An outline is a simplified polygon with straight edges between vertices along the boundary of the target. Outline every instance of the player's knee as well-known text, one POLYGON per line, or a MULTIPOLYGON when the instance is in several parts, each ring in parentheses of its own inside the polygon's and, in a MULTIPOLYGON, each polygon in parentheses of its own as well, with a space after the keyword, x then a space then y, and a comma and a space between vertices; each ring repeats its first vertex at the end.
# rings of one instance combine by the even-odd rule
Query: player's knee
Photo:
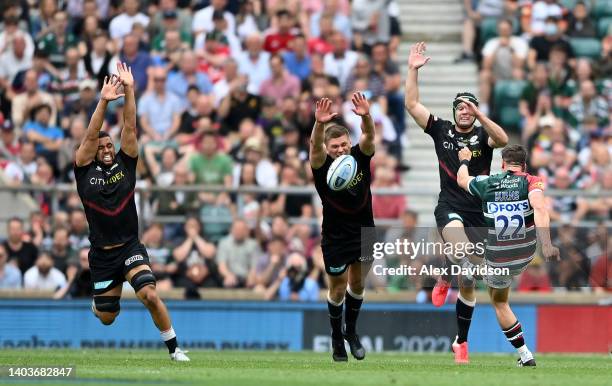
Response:
POLYGON ((97 314, 100 320, 104 325, 108 325, 112 324, 115 319, 120 311, 120 296, 94 296, 94 303, 97 314))
POLYGON ((155 287, 156 282, 156 278, 150 270, 143 270, 138 272, 131 278, 130 283, 136 293, 139 293, 143 288, 147 288, 152 286, 155 287))
POLYGON ((99 316, 98 314, 99 319, 103 325, 111 325, 119 314, 119 312, 115 312, 117 313, 99 313, 99 316))
POLYGON ((340 302, 344 298, 346 291, 347 287, 346 283, 344 284, 339 284, 334 286, 330 286, 329 291, 329 295, 332 300, 336 302, 340 302))
POLYGON ((148 286, 141 289, 137 294, 138 297, 141 301, 147 308, 151 308, 156 306, 159 301, 159 297, 154 287, 148 286))
POLYGON ((360 280, 352 280, 354 281, 350 281, 348 287, 352 293, 359 295, 363 294, 364 290, 364 286, 362 281, 360 280))

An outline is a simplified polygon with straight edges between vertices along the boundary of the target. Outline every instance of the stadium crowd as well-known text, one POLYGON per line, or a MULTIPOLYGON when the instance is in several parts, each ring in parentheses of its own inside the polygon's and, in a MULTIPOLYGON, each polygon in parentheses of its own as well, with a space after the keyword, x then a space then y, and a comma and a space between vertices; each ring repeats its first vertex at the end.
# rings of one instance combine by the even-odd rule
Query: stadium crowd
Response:
MULTIPOLYGON (((123 0, 7 0, 2 2, 0 29, 0 163, 3 183, 12 186, 73 183, 74 150, 84 136, 104 77, 114 73, 117 60, 131 65, 136 83, 140 155, 138 186, 243 186, 276 187, 312 185, 312 174, 307 159, 315 99, 329 97, 356 144, 361 122, 352 114, 349 94, 362 89, 369 100, 377 132, 373 187, 400 187, 405 126, 402 83, 396 58, 401 36, 397 0, 201 0, 123 0)), ((597 21, 579 1, 573 8, 563 8, 554 1, 479 1, 466 2, 465 52, 459 60, 481 60, 481 106, 503 121, 508 113, 496 98, 501 81, 520 82, 518 132, 531 151, 531 172, 544 176, 550 188, 612 189, 610 110, 612 99, 612 34, 598 34, 597 21), (598 37, 602 48, 592 60, 578 57, 565 35, 598 37), (494 18, 500 35, 481 42, 476 40, 485 18, 494 18)), ((250 288, 269 299, 315 301, 325 284, 317 221, 321 205, 309 195, 170 192, 146 193, 137 196, 145 226, 142 236, 160 289, 185 288, 185 297, 197 299, 199 287, 250 288), (156 220, 178 216, 185 219, 175 223, 156 220)), ((88 225, 77 194, 63 194, 56 209, 47 193, 34 193, 33 198, 39 207, 28 219, 12 218, 7 225, 7 239, 0 248, 0 288, 54 289, 56 298, 90 296, 88 225)), ((611 199, 587 200, 564 196, 551 201, 551 218, 565 223, 557 235, 569 263, 543 269, 542 262, 534 263, 518 285, 521 290, 551 290, 553 285, 565 288, 608 287, 607 232, 603 224, 584 238, 576 224, 583 219, 610 220, 611 199), (579 238, 585 245, 574 245, 579 238)), ((402 220, 406 237, 413 237, 418 220, 403 196, 373 196, 375 218, 402 220)), ((119 143, 123 105, 121 100, 111 104, 103 128, 119 143)), ((410 288, 421 290, 423 300, 433 278, 373 283, 386 288, 410 288)))

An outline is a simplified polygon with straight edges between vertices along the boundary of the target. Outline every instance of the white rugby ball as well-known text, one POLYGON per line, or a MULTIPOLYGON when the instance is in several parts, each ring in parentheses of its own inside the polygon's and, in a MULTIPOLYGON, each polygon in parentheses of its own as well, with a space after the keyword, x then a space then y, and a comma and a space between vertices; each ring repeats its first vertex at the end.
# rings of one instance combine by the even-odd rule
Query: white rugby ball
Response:
POLYGON ((332 163, 327 173, 327 183, 330 189, 337 191, 343 190, 351 183, 357 172, 357 163, 354 157, 350 155, 342 155, 335 159, 332 163))

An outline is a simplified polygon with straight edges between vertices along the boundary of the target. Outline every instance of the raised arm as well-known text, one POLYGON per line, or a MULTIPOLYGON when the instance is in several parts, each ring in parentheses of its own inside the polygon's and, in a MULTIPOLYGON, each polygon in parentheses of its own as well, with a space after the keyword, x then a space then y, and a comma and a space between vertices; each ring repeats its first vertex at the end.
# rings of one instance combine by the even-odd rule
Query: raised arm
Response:
POLYGON ((469 184, 473 177, 469 175, 468 166, 472 156, 472 152, 466 147, 464 147, 459 151, 458 156, 461 164, 457 173, 457 182, 460 187, 469 192, 469 184))
POLYGON ((469 110, 482 125, 485 130, 489 136, 488 145, 493 148, 498 148, 505 147, 508 143, 509 140, 507 135, 503 129, 496 123, 490 119, 483 113, 479 110, 477 106, 467 99, 465 98, 458 98, 464 102, 469 110))
POLYGON ((125 94, 120 94, 118 90, 121 84, 119 78, 114 76, 105 77, 103 86, 101 92, 100 99, 89 123, 87 131, 76 153, 75 161, 77 166, 84 166, 89 164, 95 159, 98 147, 99 140, 98 138, 100 130, 104 121, 104 116, 108 102, 119 98, 125 94))
POLYGON ((413 45, 410 50, 408 72, 405 87, 405 107, 409 113, 421 128, 426 129, 430 114, 427 108, 419 102, 418 79, 418 69, 427 63, 430 59, 430 57, 425 57, 424 53, 426 49, 424 41, 413 45))
POLYGON ((375 146, 374 142, 375 136, 375 129, 373 120, 369 112, 369 104, 367 98, 362 94, 356 91, 353 95, 351 100, 354 106, 352 110, 353 112, 361 117, 362 121, 361 127, 362 131, 360 138, 359 145, 362 152, 366 155, 371 156, 375 151, 375 146))
POLYGON ((325 124, 331 121, 338 113, 330 113, 331 105, 331 101, 327 98, 323 98, 316 102, 315 119, 316 120, 311 134, 310 143, 310 155, 309 155, 311 167, 314 169, 320 168, 324 163, 327 155, 324 142, 324 136, 325 132, 324 128, 325 124))
POLYGON ((554 247, 551 241, 550 234, 550 219, 546 207, 544 193, 540 190, 529 192, 529 201, 534 211, 534 220, 537 234, 541 247, 542 253, 546 261, 555 260, 559 260, 559 252, 558 248, 554 247))
POLYGON ((136 107, 134 87, 134 80, 131 69, 126 63, 117 62, 117 70, 122 84, 123 84, 125 95, 125 103, 123 115, 123 128, 121 134, 121 150, 130 157, 135 158, 138 156, 138 148, 136 126, 136 107))

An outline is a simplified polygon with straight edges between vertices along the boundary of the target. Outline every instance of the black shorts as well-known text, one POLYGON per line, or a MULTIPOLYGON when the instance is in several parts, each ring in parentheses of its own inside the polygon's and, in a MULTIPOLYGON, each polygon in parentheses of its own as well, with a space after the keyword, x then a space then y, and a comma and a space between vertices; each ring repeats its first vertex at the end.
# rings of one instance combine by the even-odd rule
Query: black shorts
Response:
POLYGON ((100 295, 119 285, 124 283, 126 274, 132 269, 141 265, 146 265, 150 266, 149 259, 146 249, 142 243, 136 238, 119 247, 108 250, 92 247, 90 250, 88 258, 90 267, 94 295, 100 295))
POLYGON ((331 240, 323 235, 321 245, 326 273, 332 276, 340 276, 347 270, 349 266, 355 263, 370 263, 374 260, 372 245, 375 240, 376 234, 376 228, 372 227, 364 227, 362 230, 362 235, 344 239, 335 239, 331 240))
POLYGON ((458 220, 462 222, 464 226, 466 234, 471 242, 481 242, 487 238, 487 228, 484 215, 482 211, 474 212, 454 209, 452 206, 445 202, 439 202, 435 209, 434 214, 439 232, 441 233, 444 228, 449 223, 454 220, 458 220))

